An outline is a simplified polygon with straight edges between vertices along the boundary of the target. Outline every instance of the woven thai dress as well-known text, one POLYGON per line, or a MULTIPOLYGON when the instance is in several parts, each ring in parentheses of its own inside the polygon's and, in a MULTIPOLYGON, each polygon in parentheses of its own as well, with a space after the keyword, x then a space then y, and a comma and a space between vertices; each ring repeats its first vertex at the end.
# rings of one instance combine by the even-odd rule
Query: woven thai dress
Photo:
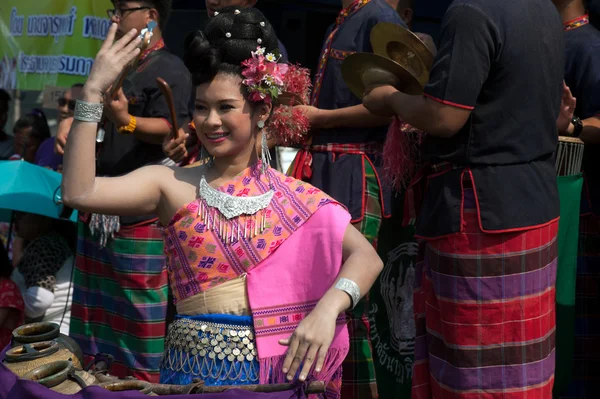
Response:
MULTIPOLYGON (((270 168, 263 172, 256 166, 247 169, 231 181, 217 189, 211 188, 202 178, 199 198, 181 208, 164 229, 165 250, 170 281, 178 315, 168 330, 165 352, 161 367, 161 383, 188 384, 198 377, 208 385, 235 385, 284 383, 286 375, 281 371, 287 348, 278 344, 279 340, 290 336, 298 325, 336 280, 342 264, 342 240, 351 218, 345 208, 322 192, 306 183, 286 176, 270 168), (246 197, 247 212, 239 216, 230 217, 236 206, 234 197, 246 197)), ((328 382, 327 397, 338 398, 341 387, 341 364, 348 352, 349 344, 345 316, 341 314, 337 321, 334 340, 328 352, 323 371, 311 377, 328 382)))

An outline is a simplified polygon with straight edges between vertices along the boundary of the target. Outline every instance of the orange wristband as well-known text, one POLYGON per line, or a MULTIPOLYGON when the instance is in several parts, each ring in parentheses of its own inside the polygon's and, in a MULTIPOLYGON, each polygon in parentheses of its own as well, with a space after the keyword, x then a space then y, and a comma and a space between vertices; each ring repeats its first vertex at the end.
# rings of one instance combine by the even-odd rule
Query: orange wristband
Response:
POLYGON ((137 125, 137 121, 136 117, 130 115, 130 117, 129 124, 125 126, 118 128, 118 132, 122 134, 132 134, 135 130, 137 125))

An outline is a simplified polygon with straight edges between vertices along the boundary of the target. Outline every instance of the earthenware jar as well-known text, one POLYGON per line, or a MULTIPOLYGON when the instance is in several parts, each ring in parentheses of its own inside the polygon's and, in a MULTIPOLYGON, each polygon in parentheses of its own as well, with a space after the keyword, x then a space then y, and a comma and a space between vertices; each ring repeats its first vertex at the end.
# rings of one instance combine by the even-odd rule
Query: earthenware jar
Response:
POLYGON ((52 390, 62 394, 69 395, 77 393, 88 386, 97 384, 96 379, 92 376, 84 371, 75 369, 72 362, 68 361, 56 361, 58 362, 49 363, 33 370, 23 376, 22 379, 34 381, 52 390))
POLYGON ((24 325, 14 330, 12 334, 12 347, 22 346, 21 345, 53 340, 57 342, 60 347, 65 349, 72 353, 72 359, 74 367, 78 369, 83 369, 83 355, 81 350, 77 343, 71 338, 61 333, 57 323, 42 322, 24 325))
POLYGON ((73 359, 73 355, 69 350, 59 345, 55 340, 26 344, 12 348, 7 351, 3 362, 5 366, 18 376, 21 377, 27 373, 43 365, 62 360, 67 361, 73 359))

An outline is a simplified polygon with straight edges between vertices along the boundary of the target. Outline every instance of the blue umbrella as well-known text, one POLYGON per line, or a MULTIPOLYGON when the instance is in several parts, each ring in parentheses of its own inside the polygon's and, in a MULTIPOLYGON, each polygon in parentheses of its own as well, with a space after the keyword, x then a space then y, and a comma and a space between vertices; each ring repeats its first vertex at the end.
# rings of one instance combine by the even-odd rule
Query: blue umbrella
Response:
MULTIPOLYGON (((60 188, 62 177, 60 173, 23 161, 0 161, 0 221, 11 222, 12 210, 37 214, 60 220, 63 209, 60 193, 60 188)), ((72 222, 77 222, 77 212, 73 211, 69 218, 72 222)))

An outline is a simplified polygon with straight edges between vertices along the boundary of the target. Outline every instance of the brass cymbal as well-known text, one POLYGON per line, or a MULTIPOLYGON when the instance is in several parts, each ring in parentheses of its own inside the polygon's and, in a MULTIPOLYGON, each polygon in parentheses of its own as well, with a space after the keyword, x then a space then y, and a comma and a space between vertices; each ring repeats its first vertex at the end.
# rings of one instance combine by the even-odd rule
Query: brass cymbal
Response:
POLYGON ((347 57, 342 64, 342 77, 354 95, 359 98, 363 97, 366 87, 372 85, 390 85, 407 94, 416 95, 423 93, 423 87, 419 81, 405 68, 401 65, 385 57, 379 55, 368 53, 356 53, 347 57))
POLYGON ((434 57, 430 49, 411 31, 397 24, 385 22, 382 22, 375 25, 371 32, 370 40, 375 54, 388 58, 401 65, 414 75, 421 84, 424 85, 429 81, 429 74, 433 64, 434 57))

